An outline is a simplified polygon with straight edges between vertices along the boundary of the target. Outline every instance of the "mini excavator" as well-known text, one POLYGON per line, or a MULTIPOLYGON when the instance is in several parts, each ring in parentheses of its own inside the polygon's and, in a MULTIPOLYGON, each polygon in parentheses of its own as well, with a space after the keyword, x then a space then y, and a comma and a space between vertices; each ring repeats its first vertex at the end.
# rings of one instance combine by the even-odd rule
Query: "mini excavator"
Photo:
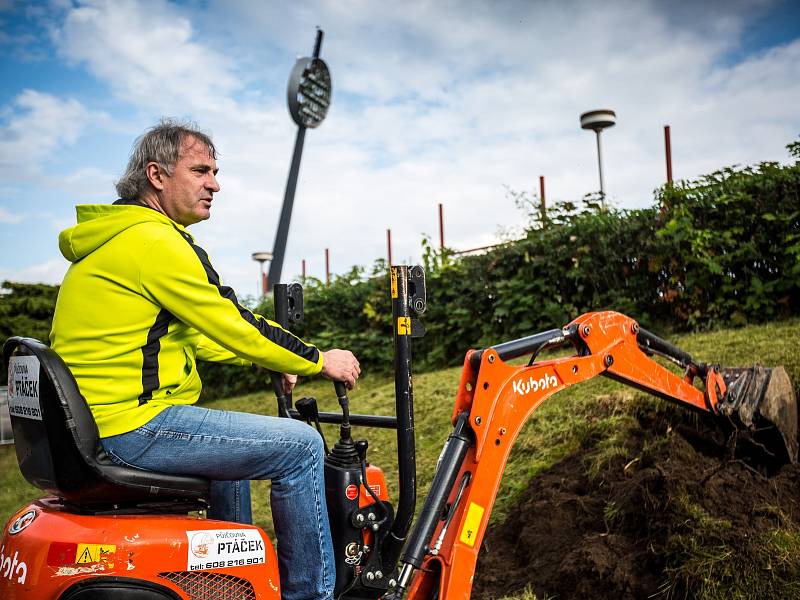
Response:
MULTIPOLYGON (((615 312, 588 312, 563 327, 467 352, 452 415, 452 430, 444 444, 428 495, 415 521, 416 467, 411 359, 411 340, 425 333, 419 318, 426 308, 425 277, 420 267, 392 266, 390 274, 394 333, 396 416, 350 414, 346 387, 334 383, 341 412, 319 412, 315 398, 302 398, 294 406, 277 384, 278 415, 304 420, 321 430, 320 422, 339 425, 339 438, 326 455, 326 492, 337 570, 334 596, 338 599, 469 599, 477 557, 510 452, 525 421, 547 399, 565 388, 602 375, 715 418, 723 430, 740 432, 778 463, 796 463, 798 418, 795 391, 784 367, 727 368, 696 361, 692 356, 643 328, 633 319, 615 312), (367 461, 368 442, 353 438, 352 427, 389 427, 397 431, 398 496, 396 507, 390 503, 383 471, 367 461), (543 351, 566 348, 568 355, 540 360, 543 351), (527 362, 509 361, 528 356, 527 362)), ((204 519, 209 482, 203 479, 124 468, 110 462, 100 446, 94 421, 69 369, 50 348, 32 339, 15 337, 7 340, 2 351, 9 371, 9 404, 19 466, 25 478, 48 494, 15 512, 4 528, 0 556, 0 597, 9 600, 204 600, 221 599, 278 600, 280 584, 274 549, 264 531, 252 525, 204 519)), ((275 286, 276 321, 288 327, 302 318, 302 287, 296 284, 275 286)))

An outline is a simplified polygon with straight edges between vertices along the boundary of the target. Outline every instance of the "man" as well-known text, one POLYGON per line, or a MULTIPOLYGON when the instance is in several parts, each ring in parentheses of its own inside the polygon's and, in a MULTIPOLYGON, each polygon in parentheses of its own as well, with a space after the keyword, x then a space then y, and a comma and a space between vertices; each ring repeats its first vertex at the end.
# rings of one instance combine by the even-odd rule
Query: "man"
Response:
POLYGON ((259 365, 284 374, 284 388, 290 392, 298 375, 323 374, 352 388, 361 371, 357 360, 348 350, 321 351, 240 305, 233 291, 222 284, 207 255, 184 228, 209 218, 214 196, 218 189, 215 146, 209 137, 187 125, 164 121, 141 136, 135 145, 126 172, 116 186, 120 199, 112 205, 78 205, 78 224, 60 233, 59 249, 72 264, 59 291, 50 342, 71 369, 97 423, 104 448, 118 463, 155 471, 204 476, 212 480, 209 518, 248 522, 251 517, 248 479, 272 479, 271 502, 277 540, 283 599, 331 598, 335 577, 325 501, 322 440, 312 428, 290 419, 206 409, 195 405, 201 389, 196 360, 259 365))

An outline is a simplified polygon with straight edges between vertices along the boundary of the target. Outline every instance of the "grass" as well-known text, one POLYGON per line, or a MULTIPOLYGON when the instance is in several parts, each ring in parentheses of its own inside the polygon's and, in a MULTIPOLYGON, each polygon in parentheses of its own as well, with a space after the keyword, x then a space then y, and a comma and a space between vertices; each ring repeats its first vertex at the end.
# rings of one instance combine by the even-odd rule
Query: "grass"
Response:
POLYGON ((15 512, 29 501, 42 495, 42 492, 25 481, 19 470, 14 445, 2 445, 0 449, 0 517, 3 523, 15 512))
MULTIPOLYGON (((587 439, 598 439, 601 450, 587 467, 590 473, 599 473, 605 464, 624 454, 621 432, 631 418, 629 409, 642 401, 644 395, 604 378, 598 378, 589 383, 566 389, 540 407, 522 430, 511 455, 492 515, 492 521, 502 520, 530 479, 566 456, 579 450, 587 439)), ((767 366, 785 365, 793 382, 800 383, 800 356, 795 347, 800 335, 800 318, 778 323, 672 337, 671 341, 698 359, 730 366, 747 365, 757 361, 767 366)), ((450 418, 460 375, 460 367, 414 375, 414 386, 418 482, 417 507, 421 505, 430 482, 442 446, 451 428, 450 418)), ((709 595, 696 596, 706 598, 740 597, 734 588, 717 583, 714 577, 720 563, 725 563, 728 549, 716 547, 701 540, 687 540, 686 573, 675 573, 675 578, 700 576, 708 580, 709 595), (735 594, 723 597, 722 592, 735 594)), ((27 501, 41 494, 26 482, 19 473, 13 446, 0 447, 0 518, 5 520, 27 501)), ((390 378, 366 376, 351 394, 351 412, 358 413, 394 415, 394 384, 390 378)), ((366 430, 354 427, 354 437, 370 437, 369 460, 385 470, 391 497, 397 498, 396 445, 394 430, 366 430)), ((799 564, 800 540, 796 532, 782 532, 764 540, 766 570, 788 572, 799 564)), ((208 407, 266 414, 275 414, 274 396, 266 392, 207 402, 208 407)), ((295 392, 295 397, 317 396, 322 411, 338 410, 331 383, 317 379, 305 383, 295 392)), ((268 502, 269 483, 255 482, 253 488, 254 520, 271 535, 272 531, 268 502)), ((786 583, 785 597, 800 597, 799 583, 786 583)), ((325 426, 328 443, 335 441, 335 427, 325 426)), ((610 522, 616 518, 615 507, 609 505, 606 516, 610 522)), ((513 600, 533 600, 533 593, 527 592, 513 600)))
POLYGON ((679 511, 683 512, 686 516, 686 525, 695 530, 699 529, 704 531, 717 532, 724 530, 729 530, 733 527, 730 521, 723 519, 714 518, 701 506, 694 502, 684 490, 671 497, 672 501, 679 511))
POLYGON ((699 600, 748 600, 755 597, 776 600, 800 598, 800 532, 790 529, 774 529, 763 534, 752 543, 759 551, 754 559, 743 560, 739 548, 719 540, 712 535, 681 535, 672 540, 671 554, 682 559, 678 567, 668 570, 668 578, 659 597, 665 600, 689 597, 699 600))
POLYGON ((507 596, 500 599, 501 600, 549 600, 549 598, 545 598, 537 599, 537 597, 530 588, 526 588, 520 595, 511 596, 507 596))

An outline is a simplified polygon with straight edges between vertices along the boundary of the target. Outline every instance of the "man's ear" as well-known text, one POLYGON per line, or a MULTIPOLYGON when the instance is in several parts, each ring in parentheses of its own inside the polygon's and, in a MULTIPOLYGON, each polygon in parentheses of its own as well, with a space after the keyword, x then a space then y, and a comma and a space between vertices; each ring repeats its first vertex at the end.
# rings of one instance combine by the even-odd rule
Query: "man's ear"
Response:
POLYGON ((164 187, 164 178, 169 176, 159 163, 152 161, 146 165, 145 170, 146 175, 151 185, 157 190, 162 191, 164 187))

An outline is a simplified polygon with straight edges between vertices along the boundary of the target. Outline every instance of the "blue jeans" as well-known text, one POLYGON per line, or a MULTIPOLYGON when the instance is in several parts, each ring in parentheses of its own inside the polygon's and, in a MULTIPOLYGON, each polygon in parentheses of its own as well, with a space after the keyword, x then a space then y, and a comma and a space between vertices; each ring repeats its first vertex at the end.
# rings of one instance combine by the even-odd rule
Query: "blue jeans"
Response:
POLYGON ((323 441, 312 427, 291 419, 207 409, 191 405, 180 405, 167 408, 145 425, 131 432, 102 439, 102 444, 114 461, 124 465, 160 472, 202 476, 212 480, 209 510, 209 518, 241 522, 251 522, 249 479, 272 479, 271 504, 278 550, 282 600, 331 599, 335 581, 335 569, 325 499, 323 441))

